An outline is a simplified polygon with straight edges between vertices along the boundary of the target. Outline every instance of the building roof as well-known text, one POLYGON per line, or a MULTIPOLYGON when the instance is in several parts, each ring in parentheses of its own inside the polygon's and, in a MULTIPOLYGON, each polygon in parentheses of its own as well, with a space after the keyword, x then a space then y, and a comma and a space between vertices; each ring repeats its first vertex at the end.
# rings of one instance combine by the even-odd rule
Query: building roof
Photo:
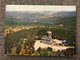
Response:
POLYGON ((63 40, 63 42, 67 42, 67 40, 63 40))
POLYGON ((43 40, 48 40, 48 41, 52 40, 52 38, 48 36, 45 35, 40 38, 43 40))

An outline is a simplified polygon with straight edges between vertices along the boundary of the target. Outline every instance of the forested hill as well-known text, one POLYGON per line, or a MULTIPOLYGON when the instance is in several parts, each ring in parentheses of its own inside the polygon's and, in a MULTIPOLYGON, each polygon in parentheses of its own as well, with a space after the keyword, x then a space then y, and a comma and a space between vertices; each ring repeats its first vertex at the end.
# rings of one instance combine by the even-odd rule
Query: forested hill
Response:
POLYGON ((74 11, 63 11, 59 12, 49 11, 51 12, 47 11, 38 12, 30 11, 21 12, 19 11, 20 12, 12 11, 7 11, 6 14, 6 23, 9 24, 20 23, 24 23, 22 24, 27 23, 32 23, 35 24, 36 23, 45 24, 43 23, 47 24, 58 25, 62 24, 66 26, 75 26, 76 20, 76 12, 74 11))

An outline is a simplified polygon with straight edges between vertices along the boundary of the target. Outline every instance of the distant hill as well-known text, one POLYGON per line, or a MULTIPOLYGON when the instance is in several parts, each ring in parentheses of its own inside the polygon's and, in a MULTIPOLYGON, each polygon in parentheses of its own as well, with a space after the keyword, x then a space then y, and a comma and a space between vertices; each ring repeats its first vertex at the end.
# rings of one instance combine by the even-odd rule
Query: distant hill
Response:
POLYGON ((6 14, 6 23, 9 23, 7 24, 12 23, 35 23, 33 24, 38 23, 44 23, 48 24, 57 25, 62 24, 68 26, 75 26, 76 20, 76 12, 74 11, 63 11, 59 12, 49 11, 45 11, 39 12, 29 11, 25 12, 27 11, 23 12, 19 11, 20 12, 12 11, 7 11, 6 14))

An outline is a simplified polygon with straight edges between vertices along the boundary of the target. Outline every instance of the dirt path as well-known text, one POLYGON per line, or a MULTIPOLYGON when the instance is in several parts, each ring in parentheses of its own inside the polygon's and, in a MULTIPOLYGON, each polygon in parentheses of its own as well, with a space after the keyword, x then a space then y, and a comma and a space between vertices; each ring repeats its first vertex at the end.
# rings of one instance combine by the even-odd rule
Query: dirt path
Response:
POLYGON ((54 50, 52 51, 63 50, 64 50, 70 47, 62 46, 52 46, 47 44, 41 43, 40 44, 40 40, 37 40, 34 45, 36 51, 39 47, 44 48, 50 47, 54 50))

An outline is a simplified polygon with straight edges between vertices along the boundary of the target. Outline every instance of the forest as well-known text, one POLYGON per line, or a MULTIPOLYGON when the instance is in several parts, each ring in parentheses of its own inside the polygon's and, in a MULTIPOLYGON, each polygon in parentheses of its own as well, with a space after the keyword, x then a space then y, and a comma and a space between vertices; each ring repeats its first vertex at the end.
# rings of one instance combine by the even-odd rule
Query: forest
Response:
POLYGON ((32 5, 6 5, 5 18, 6 22, 5 20, 5 47, 4 45, 5 50, 5 54, 8 55, 17 55, 34 56, 76 56, 76 6, 53 6, 49 5, 51 6, 45 5, 47 6, 41 5, 34 5, 36 6, 32 5))
POLYGON ((76 42, 76 35, 75 37, 76 32, 76 28, 75 27, 67 26, 55 26, 57 25, 53 26, 47 26, 43 28, 38 25, 38 27, 36 28, 28 29, 24 29, 20 31, 16 32, 15 32, 11 30, 10 29, 10 33, 8 34, 6 34, 5 39, 5 54, 12 55, 19 55, 34 56, 74 56, 76 53, 76 44, 75 46, 76 42), (52 48, 48 47, 49 48, 43 48, 39 47, 35 52, 35 48, 33 47, 35 42, 35 40, 40 40, 43 35, 46 35, 46 31, 52 31, 52 37, 53 39, 66 40, 69 42, 69 46, 74 46, 74 48, 68 48, 65 50, 59 51, 61 50, 55 51, 57 52, 53 51, 52 52, 52 48))

